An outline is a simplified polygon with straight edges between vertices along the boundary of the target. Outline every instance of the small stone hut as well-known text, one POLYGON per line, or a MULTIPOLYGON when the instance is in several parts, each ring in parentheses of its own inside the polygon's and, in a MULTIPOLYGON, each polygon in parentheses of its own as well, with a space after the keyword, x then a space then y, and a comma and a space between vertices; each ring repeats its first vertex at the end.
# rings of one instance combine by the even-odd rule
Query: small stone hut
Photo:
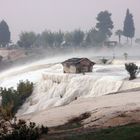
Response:
POLYGON ((87 58, 72 58, 67 60, 63 62, 62 61, 63 69, 64 73, 81 73, 88 72, 92 72, 93 66, 95 63, 91 61, 87 58))

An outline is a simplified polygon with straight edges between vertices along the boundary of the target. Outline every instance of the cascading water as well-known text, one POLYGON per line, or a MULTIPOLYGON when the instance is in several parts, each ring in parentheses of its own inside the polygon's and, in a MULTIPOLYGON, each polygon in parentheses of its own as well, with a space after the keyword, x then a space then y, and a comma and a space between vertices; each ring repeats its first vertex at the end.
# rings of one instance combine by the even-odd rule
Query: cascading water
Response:
MULTIPOLYGON (((102 70, 100 69, 105 69, 105 68, 98 66, 94 69, 93 73, 86 73, 86 75, 80 74, 63 74, 62 65, 58 64, 48 69, 42 74, 42 78, 36 83, 33 94, 31 96, 21 109, 19 110, 18 114, 26 114, 34 112, 37 112, 48 108, 53 107, 65 105, 70 103, 78 98, 95 97, 104 95, 109 93, 116 92, 124 85, 124 82, 122 76, 108 75, 105 73, 98 72, 102 70)), ((130 85, 129 83, 129 88, 133 87, 140 86, 140 84, 131 83, 130 85)), ((109 69, 104 70, 102 71, 108 72, 112 68, 107 68, 109 69)), ((127 90, 128 87, 123 88, 127 90)), ((114 70, 115 74, 117 73, 114 70)))
POLYGON ((68 104, 74 100, 78 98, 93 97, 95 97, 110 93, 110 92, 114 92, 118 91, 122 84, 122 81, 118 80, 115 80, 108 76, 101 77, 97 77, 92 75, 80 75, 82 74, 77 75, 71 74, 72 75, 66 74, 45 74, 47 75, 43 75, 42 79, 37 83, 35 87, 34 92, 31 97, 30 97, 26 103, 19 112, 19 114, 27 114, 32 112, 36 112, 47 108, 50 107, 59 106, 68 104), (105 80, 108 79, 110 80, 105 80))
POLYGON ((95 65, 92 73, 86 73, 85 75, 81 74, 63 74, 63 68, 61 64, 41 64, 41 66, 40 63, 34 65, 30 65, 27 67, 21 68, 15 72, 14 70, 8 73, 8 76, 4 75, 4 74, 0 76, 1 80, 0 81, 0 86, 6 87, 10 87, 14 86, 14 88, 19 81, 20 80, 25 80, 27 79, 34 82, 35 84, 33 94, 27 99, 25 103, 18 112, 17 115, 21 115, 39 111, 52 107, 60 106, 65 105, 70 103, 78 98, 82 98, 93 97, 101 96, 109 93, 116 92, 120 90, 131 89, 131 88, 140 87, 140 82, 130 82, 123 80, 127 75, 126 70, 125 72, 124 66, 120 65, 95 65))

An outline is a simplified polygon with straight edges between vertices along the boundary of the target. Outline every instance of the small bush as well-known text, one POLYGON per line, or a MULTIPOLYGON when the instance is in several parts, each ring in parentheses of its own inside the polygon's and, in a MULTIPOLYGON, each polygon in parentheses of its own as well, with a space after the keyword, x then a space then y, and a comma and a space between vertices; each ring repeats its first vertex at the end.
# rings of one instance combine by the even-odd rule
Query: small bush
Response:
POLYGON ((132 63, 126 63, 125 65, 125 69, 126 69, 130 76, 129 80, 132 80, 136 78, 136 76, 140 71, 140 69, 136 64, 132 63))
POLYGON ((33 88, 33 83, 28 81, 25 82, 21 81, 20 82, 17 86, 17 89, 15 90, 12 88, 7 88, 9 89, 4 88, 0 88, 0 95, 2 96, 2 100, 1 109, 2 113, 6 118, 6 116, 9 117, 13 117, 14 115, 22 104, 25 102, 26 98, 27 98, 32 94, 33 88))
POLYGON ((128 58, 128 53, 124 53, 123 56, 124 54, 124 59, 127 60, 128 58))
POLYGON ((21 80, 17 87, 17 91, 23 101, 28 97, 30 96, 33 91, 33 83, 28 81, 28 79, 26 82, 22 81, 21 80))
POLYGON ((101 58, 103 59, 100 59, 102 64, 106 64, 108 61, 109 60, 105 58, 101 58))
POLYGON ((68 123, 71 123, 69 124, 74 123, 79 123, 84 120, 90 117, 91 115, 91 113, 89 112, 85 112, 87 113, 84 113, 77 117, 75 117, 69 120, 68 123))

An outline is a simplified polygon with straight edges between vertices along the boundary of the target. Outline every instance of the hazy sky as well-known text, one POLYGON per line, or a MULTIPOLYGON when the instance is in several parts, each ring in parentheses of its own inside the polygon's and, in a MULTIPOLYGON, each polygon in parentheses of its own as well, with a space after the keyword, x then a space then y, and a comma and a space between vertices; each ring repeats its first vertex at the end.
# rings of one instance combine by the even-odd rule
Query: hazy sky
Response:
POLYGON ((87 30, 95 26, 96 22, 96 17, 99 12, 105 10, 107 10, 112 13, 112 19, 114 22, 115 29, 121 28, 122 30, 124 18, 126 13, 126 9, 129 8, 131 13, 134 15, 136 34, 137 37, 140 37, 140 19, 139 0, 0 0, 0 20, 4 19, 8 24, 10 28, 11 34, 12 32, 12 40, 14 40, 14 42, 18 39, 18 35, 23 31, 34 31, 39 33, 46 29, 54 31, 61 29, 64 31, 69 31, 77 28, 81 28, 83 30, 87 30))

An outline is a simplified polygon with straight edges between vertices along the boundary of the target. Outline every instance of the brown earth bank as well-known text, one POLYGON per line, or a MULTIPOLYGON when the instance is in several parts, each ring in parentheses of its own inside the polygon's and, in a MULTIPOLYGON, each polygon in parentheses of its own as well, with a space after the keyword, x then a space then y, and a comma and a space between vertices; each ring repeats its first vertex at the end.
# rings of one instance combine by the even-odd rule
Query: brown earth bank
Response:
POLYGON ((24 48, 0 48, 0 56, 3 56, 2 61, 0 61, 0 71, 3 71, 13 67, 18 66, 24 65, 32 62, 37 61, 45 57, 48 57, 52 54, 47 51, 49 50, 44 50, 40 48, 22 49, 24 48))
POLYGON ((20 113, 16 115, 19 117, 19 118, 35 122, 40 125, 41 124, 46 125, 49 127, 51 127, 63 125, 69 121, 69 120, 79 116, 85 113, 89 113, 91 115, 81 123, 86 127, 93 126, 99 127, 100 126, 104 127, 109 126, 113 126, 119 123, 119 122, 123 124, 127 124, 127 120, 130 121, 140 121, 140 115, 139 111, 140 107, 140 91, 130 92, 117 94, 107 95, 99 97, 80 98, 74 101, 67 105, 58 107, 48 108, 42 111, 40 111, 28 114, 24 114, 20 115, 20 113))
POLYGON ((140 123, 130 123, 130 124, 119 126, 106 128, 96 129, 92 128, 80 129, 76 129, 72 131, 65 130, 62 132, 58 133, 54 131, 55 132, 50 132, 46 135, 42 135, 40 139, 41 140, 139 140, 140 138, 140 123))
MULTIPOLYGON (((112 132, 117 130, 120 131, 119 129, 125 130, 126 129, 130 129, 130 130, 133 136, 134 133, 138 133, 136 132, 132 132, 131 128, 136 129, 136 127, 139 132, 139 139, 140 137, 140 109, 137 110, 122 112, 116 112, 117 114, 117 116, 113 117, 108 120, 107 120, 101 124, 96 125, 92 125, 93 121, 92 120, 91 124, 85 127, 86 124, 82 122, 84 122, 84 120, 88 119, 89 116, 90 118, 90 113, 85 113, 77 117, 70 120, 65 124, 60 126, 54 127, 49 128, 49 132, 48 135, 45 135, 41 137, 41 140, 66 140, 70 138, 75 137, 84 140, 92 139, 90 137, 99 137, 103 132, 104 138, 103 138, 104 140, 107 134, 108 136, 108 133, 112 133, 112 132), (89 137, 88 135, 92 135, 89 137), (83 137, 87 136, 86 137, 86 138, 83 137), (105 135, 104 133, 105 130, 105 135), (81 137, 83 138, 80 138, 81 137)), ((122 135, 129 135, 127 131, 122 135)), ((100 118, 99 118, 95 120, 93 120, 97 123, 100 118)), ((117 137, 117 134, 111 134, 115 136, 117 137)), ((118 134, 120 133, 121 135, 121 132, 118 132, 118 134)), ((114 138, 110 139, 113 140, 113 139, 114 138)), ((119 135, 118 138, 119 140, 119 135)), ((136 140, 135 138, 134 140, 136 140)))
MULTIPOLYGON (((122 126, 121 128, 123 131, 122 127, 130 124, 134 124, 138 125, 138 131, 140 135, 140 99, 140 91, 136 90, 135 89, 132 93, 131 89, 130 92, 122 92, 119 94, 114 94, 91 98, 78 99, 71 103, 65 106, 63 106, 47 109, 46 110, 35 113, 28 114, 24 115, 18 117, 26 120, 35 122, 39 125, 45 125, 49 127, 49 132, 47 136, 43 136, 45 137, 42 139, 53 140, 57 139, 60 140, 71 140, 70 137, 87 137, 92 133, 96 134, 96 132, 104 130, 108 130, 112 132, 112 130, 109 130, 113 128, 116 129, 113 132, 119 127, 122 126)), ((128 136, 129 132, 129 131, 125 133, 123 134, 128 136)), ((79 139, 84 140, 89 140, 85 138, 86 139, 79 138, 79 139)), ((133 131, 129 130, 133 134, 135 134, 133 131)), ((103 140, 109 140, 109 139, 101 139, 103 140)), ((118 132, 118 135, 122 133, 118 132)), ((111 139, 110 140, 114 140, 115 139, 111 139)), ((125 140, 127 139, 123 139, 121 140, 125 140)), ((75 139, 78 140, 78 138, 75 139)), ((95 139, 90 139, 93 140, 95 139)))
POLYGON ((3 58, 1 62, 0 60, 0 71, 3 71, 10 68, 17 66, 19 66, 31 63, 45 58, 51 58, 55 56, 60 56, 58 55, 67 54, 65 53, 70 54, 68 53, 73 51, 72 50, 71 48, 55 48, 49 47, 45 48, 41 47, 36 47, 32 48, 26 48, 28 49, 24 48, 0 48, 0 56, 4 57, 3 58))

